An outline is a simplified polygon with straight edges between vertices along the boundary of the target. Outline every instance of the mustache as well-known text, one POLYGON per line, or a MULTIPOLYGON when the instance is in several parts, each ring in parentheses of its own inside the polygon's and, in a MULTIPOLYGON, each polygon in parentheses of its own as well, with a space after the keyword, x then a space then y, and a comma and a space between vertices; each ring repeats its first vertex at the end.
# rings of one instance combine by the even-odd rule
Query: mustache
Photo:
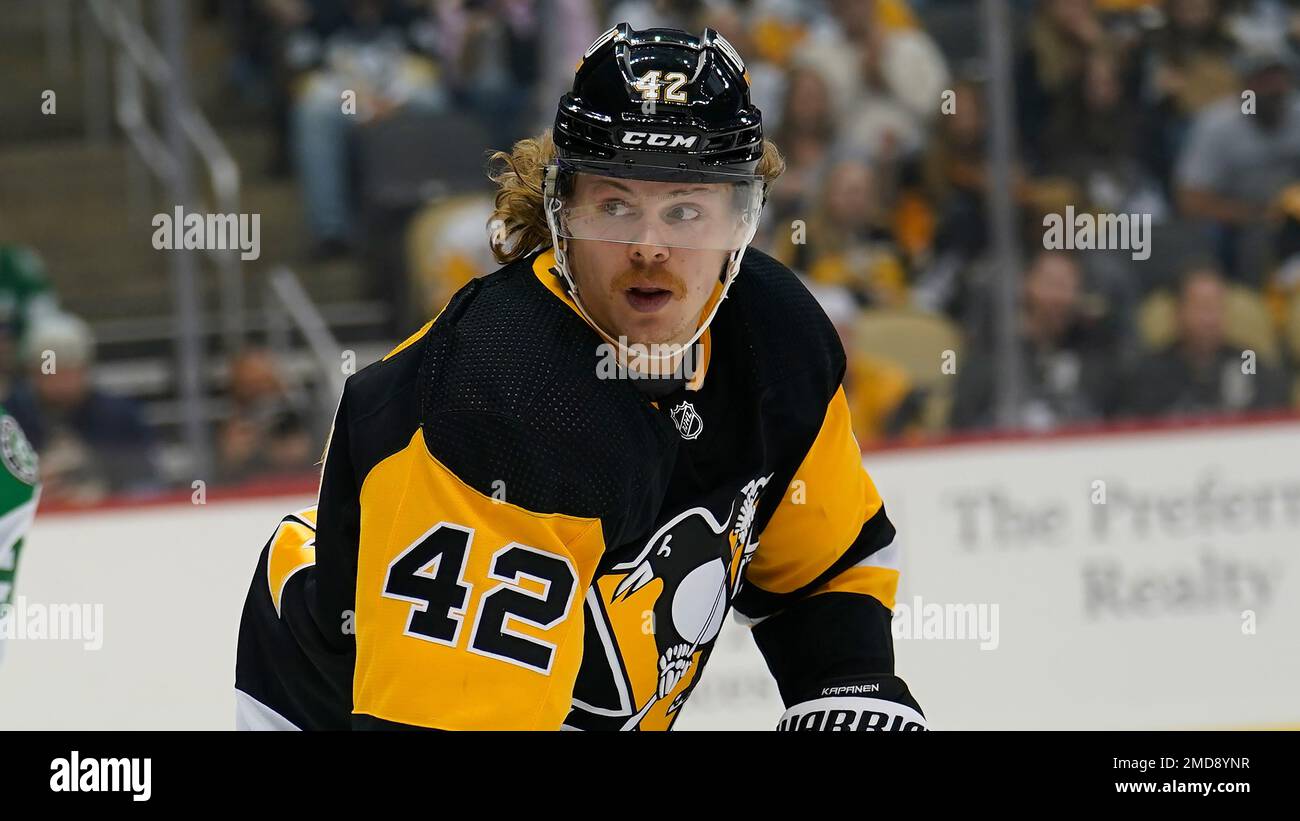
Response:
POLYGON ((653 287, 670 291, 675 299, 681 299, 686 293, 686 284, 683 278, 665 268, 627 269, 616 276, 611 283, 611 289, 615 292, 622 292, 633 287, 653 287))

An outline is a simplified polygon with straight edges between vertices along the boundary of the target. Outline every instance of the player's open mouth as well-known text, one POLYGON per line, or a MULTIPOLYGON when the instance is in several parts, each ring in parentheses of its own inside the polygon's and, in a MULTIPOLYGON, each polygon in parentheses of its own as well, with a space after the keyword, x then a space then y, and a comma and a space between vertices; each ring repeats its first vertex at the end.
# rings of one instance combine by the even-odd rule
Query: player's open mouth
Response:
POLYGON ((625 296, 629 304, 635 311, 649 313, 657 311, 669 302, 672 298, 673 292, 666 289, 644 286, 638 286, 625 289, 625 296))

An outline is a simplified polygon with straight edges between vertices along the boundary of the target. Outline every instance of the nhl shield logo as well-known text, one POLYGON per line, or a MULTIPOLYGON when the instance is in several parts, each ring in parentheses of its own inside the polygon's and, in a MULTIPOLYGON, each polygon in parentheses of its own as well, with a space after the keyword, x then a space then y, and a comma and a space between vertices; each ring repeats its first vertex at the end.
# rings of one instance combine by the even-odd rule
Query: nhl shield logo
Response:
POLYGON ((703 421, 689 401, 683 401, 671 409, 670 415, 683 439, 694 440, 702 433, 703 421))

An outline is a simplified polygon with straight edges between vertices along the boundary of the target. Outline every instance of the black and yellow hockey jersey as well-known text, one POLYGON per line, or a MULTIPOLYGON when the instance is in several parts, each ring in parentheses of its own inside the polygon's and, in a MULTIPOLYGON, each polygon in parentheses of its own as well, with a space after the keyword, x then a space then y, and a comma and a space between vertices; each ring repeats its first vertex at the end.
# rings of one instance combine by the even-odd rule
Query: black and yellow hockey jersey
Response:
POLYGON ((788 269, 751 247, 738 278, 702 341, 703 368, 693 381, 650 393, 636 380, 599 378, 599 338, 561 289, 547 250, 467 284, 430 323, 384 358, 347 379, 324 462, 318 505, 285 517, 263 550, 247 599, 239 635, 236 690, 298 728, 422 727, 448 729, 665 729, 671 727, 702 673, 728 610, 751 626, 787 705, 831 675, 894 672, 889 620, 898 579, 893 529, 859 456, 841 383, 846 363, 838 337, 818 305, 788 269))

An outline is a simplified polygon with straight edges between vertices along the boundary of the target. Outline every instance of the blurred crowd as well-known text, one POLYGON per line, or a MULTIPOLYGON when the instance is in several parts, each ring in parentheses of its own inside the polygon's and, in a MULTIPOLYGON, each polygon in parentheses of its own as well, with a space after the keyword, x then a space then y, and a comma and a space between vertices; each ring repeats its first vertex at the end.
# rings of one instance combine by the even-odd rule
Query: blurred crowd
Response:
MULTIPOLYGON (((293 175, 312 258, 352 258, 394 310, 394 338, 418 328, 464 281, 495 269, 484 233, 492 195, 482 168, 485 152, 547 129, 581 51, 612 23, 719 30, 746 60, 755 102, 788 167, 771 194, 755 246, 779 258, 804 278, 842 334, 850 358, 846 383, 861 444, 1010 426, 1037 431, 1140 420, 1280 411, 1300 405, 1300 0, 1011 0, 1015 150, 1010 188, 1018 219, 1018 404, 1007 413, 999 399, 1006 364, 998 352, 997 285, 1003 273, 989 233, 990 115, 980 2, 961 0, 214 0, 229 35, 231 87, 260 105, 277 147, 272 172, 293 175), (1143 249, 1046 247, 1045 216, 1128 214, 1150 230, 1143 249)), ((152 433, 131 401, 95 386, 93 334, 41 294, 37 264, 14 245, 0 255, 0 307, 9 311, 0 351, 5 363, 5 406, 27 429, 50 475, 74 497, 146 490, 161 483, 152 433), (58 378, 40 374, 50 350, 60 350, 58 378)), ((270 353, 250 348, 225 365, 228 396, 216 434, 221 478, 232 480, 303 469, 318 455, 319 426, 270 353)))
MULTIPOLYGON (((1040 431, 1141 419, 1284 410, 1300 405, 1300 93, 1296 89, 1300 4, 1276 0, 1036 0, 1011 3, 1015 150, 1010 186, 1018 217, 1020 402, 1008 414, 998 400, 1006 364, 997 354, 996 288, 1005 264, 992 253, 989 228, 989 94, 980 3, 933 0, 696 0, 629 0, 615 3, 566 2, 563 31, 587 35, 616 22, 720 30, 745 57, 755 101, 789 166, 772 193, 756 243, 804 277, 841 330, 850 357, 848 385, 860 442, 1007 426, 1040 431), (1122 247, 1079 249, 1046 242, 1045 217, 1127 215, 1145 232, 1122 247)), ((424 313, 431 312, 464 280, 494 267, 481 240, 486 198, 452 198, 426 207, 409 223, 407 262, 424 313)), ((562 85, 542 85, 539 78, 530 97, 538 108, 518 137, 545 128, 562 85)), ((547 3, 507 4, 544 10, 547 3)))
MULTIPOLYGON (((144 497, 166 491, 181 482, 167 470, 158 433, 142 402, 96 376, 96 336, 86 321, 59 308, 40 257, 26 247, 0 243, 0 407, 17 421, 39 456, 43 500, 57 504, 90 505, 115 497, 144 497)), ((323 432, 300 393, 292 390, 274 356, 264 348, 250 346, 224 363, 226 396, 215 431, 216 473, 204 480, 228 483, 279 475, 300 477, 316 461, 323 432)))

